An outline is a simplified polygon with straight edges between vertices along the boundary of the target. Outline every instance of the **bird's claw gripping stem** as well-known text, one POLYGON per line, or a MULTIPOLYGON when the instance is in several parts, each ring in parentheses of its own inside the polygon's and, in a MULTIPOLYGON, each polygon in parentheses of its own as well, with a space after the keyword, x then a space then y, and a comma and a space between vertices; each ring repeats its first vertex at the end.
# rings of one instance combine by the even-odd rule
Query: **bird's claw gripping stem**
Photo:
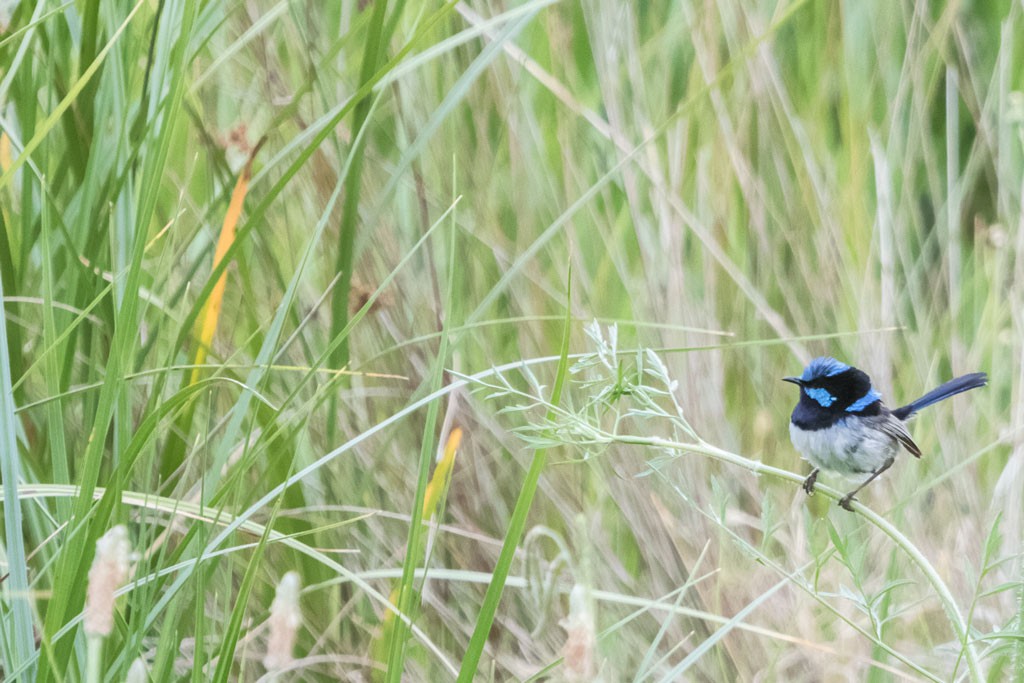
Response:
POLYGON ((816 467, 803 482, 803 489, 808 496, 813 496, 817 477, 820 470, 816 467))

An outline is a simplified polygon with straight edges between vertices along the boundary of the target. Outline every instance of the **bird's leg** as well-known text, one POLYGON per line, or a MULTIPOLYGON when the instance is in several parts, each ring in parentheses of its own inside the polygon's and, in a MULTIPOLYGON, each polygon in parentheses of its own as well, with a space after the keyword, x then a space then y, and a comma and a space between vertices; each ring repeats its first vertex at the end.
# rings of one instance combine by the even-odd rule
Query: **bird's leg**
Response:
POLYGON ((854 499, 854 495, 885 471, 893 465, 895 459, 894 456, 890 456, 878 469, 873 471, 869 477, 852 491, 847 494, 837 502, 840 506, 849 511, 854 511, 850 504, 854 499))
POLYGON ((803 484, 803 488, 807 495, 813 495, 817 477, 819 473, 819 468, 814 468, 804 481, 803 484))

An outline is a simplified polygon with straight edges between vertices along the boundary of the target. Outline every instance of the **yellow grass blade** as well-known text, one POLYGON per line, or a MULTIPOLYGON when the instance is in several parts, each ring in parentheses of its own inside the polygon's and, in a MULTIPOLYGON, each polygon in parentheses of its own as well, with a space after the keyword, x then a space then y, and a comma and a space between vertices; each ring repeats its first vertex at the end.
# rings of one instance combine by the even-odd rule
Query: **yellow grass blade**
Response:
POLYGON ((6 132, 0 133, 0 172, 6 171, 11 165, 12 160, 11 151, 11 142, 6 132))
MULTIPOLYGON (((218 280, 198 319, 196 337, 199 343, 196 352, 190 384, 194 384, 199 378, 203 364, 210 348, 218 325, 226 283, 226 270, 218 280)), ((239 177, 232 194, 215 251, 213 267, 216 268, 234 241, 238 224, 251 177, 253 161, 265 139, 261 139, 253 149, 247 162, 239 177)))
POLYGON ((447 485, 453 466, 456 453, 461 442, 462 430, 456 427, 451 431, 442 456, 427 487, 424 499, 423 518, 426 522, 434 515, 441 497, 447 485))
MULTIPOLYGON (((456 454, 462 440, 462 429, 454 428, 450 433, 443 452, 425 492, 423 515, 424 522, 429 521, 434 515, 450 478, 456 454)), ((388 661, 388 650, 395 626, 395 614, 387 609, 382 618, 380 631, 371 643, 371 655, 374 660, 383 664, 388 661)), ((384 671, 374 668, 371 673, 371 680, 376 681, 386 680, 384 671)), ((400 589, 396 585, 391 594, 390 599, 393 606, 398 604, 400 589)), ((415 552, 422 553, 422 546, 415 552)))

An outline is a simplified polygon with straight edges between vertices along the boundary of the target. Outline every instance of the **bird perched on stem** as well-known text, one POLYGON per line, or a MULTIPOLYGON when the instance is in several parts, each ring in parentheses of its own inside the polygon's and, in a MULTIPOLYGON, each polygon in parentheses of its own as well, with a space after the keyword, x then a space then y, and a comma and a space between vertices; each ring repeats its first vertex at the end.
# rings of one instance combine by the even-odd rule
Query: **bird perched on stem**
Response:
POLYGON ((986 373, 967 374, 949 381, 907 405, 891 410, 882 403, 881 394, 872 387, 870 377, 862 371, 829 357, 819 357, 810 362, 799 377, 784 377, 784 381, 796 384, 801 388, 800 398, 791 416, 790 433, 794 446, 814 468, 804 482, 803 487, 807 494, 812 495, 820 468, 848 475, 870 475, 863 482, 839 501, 839 506, 852 511, 851 503, 857 493, 891 466, 901 445, 915 457, 921 457, 921 451, 906 428, 905 422, 921 409, 962 392, 986 385, 986 373))

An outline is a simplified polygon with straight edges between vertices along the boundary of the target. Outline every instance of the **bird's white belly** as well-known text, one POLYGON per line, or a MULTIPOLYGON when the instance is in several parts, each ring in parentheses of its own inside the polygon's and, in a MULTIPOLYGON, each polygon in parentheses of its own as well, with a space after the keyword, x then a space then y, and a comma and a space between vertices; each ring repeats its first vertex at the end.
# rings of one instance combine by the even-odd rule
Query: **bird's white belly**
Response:
POLYGON ((804 430, 790 422, 790 431, 792 442, 803 458, 816 467, 850 475, 874 472, 896 453, 899 444, 893 437, 879 430, 862 424, 857 419, 847 419, 827 428, 818 430, 804 430))

